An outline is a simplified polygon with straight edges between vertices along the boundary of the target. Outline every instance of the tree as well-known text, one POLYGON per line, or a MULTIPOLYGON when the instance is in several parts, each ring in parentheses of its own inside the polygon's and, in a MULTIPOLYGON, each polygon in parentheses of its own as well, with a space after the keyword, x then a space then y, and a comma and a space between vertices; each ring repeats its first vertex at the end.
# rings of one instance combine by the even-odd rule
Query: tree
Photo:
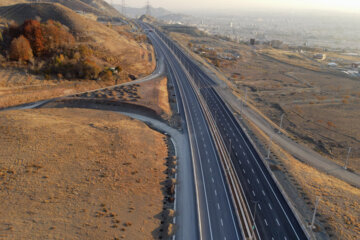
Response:
POLYGON ((28 39, 30 43, 34 53, 37 56, 41 56, 43 52, 44 48, 44 38, 40 22, 35 20, 26 20, 22 26, 24 36, 28 39))
POLYGON ((12 40, 10 48, 10 57, 12 60, 23 61, 29 61, 33 59, 33 54, 29 41, 22 35, 18 38, 16 38, 12 40))
POLYGON ((75 40, 71 33, 69 33, 61 23, 52 20, 48 20, 46 23, 41 25, 43 34, 44 36, 44 44, 45 50, 50 51, 65 45, 70 44, 75 42, 75 40))

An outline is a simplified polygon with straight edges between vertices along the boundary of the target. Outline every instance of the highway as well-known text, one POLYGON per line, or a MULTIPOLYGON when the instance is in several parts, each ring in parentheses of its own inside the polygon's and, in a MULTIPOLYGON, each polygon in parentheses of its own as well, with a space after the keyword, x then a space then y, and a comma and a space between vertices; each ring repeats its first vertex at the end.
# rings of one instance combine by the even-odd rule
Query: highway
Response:
MULTIPOLYGON (((251 220, 254 225, 254 237, 258 239, 308 239, 306 234, 263 161, 240 126, 230 109, 216 91, 216 83, 189 57, 175 44, 161 32, 155 29, 148 32, 148 36, 157 50, 163 54, 169 77, 176 87, 179 110, 185 120, 193 159, 193 167, 197 202, 199 235, 199 239, 243 239, 245 235, 234 206, 233 198, 230 192, 221 163, 220 156, 215 143, 214 137, 211 133, 209 121, 205 116, 205 112, 209 111, 216 124, 216 128, 220 135, 229 155, 232 166, 245 197, 247 209, 251 216, 251 220), (200 97, 206 104, 206 110, 199 102, 200 97)), ((142 24, 143 28, 152 29, 150 25, 142 24)))
MULTIPOLYGON (((235 212, 231 199, 228 188, 225 183, 224 175, 215 146, 202 110, 194 91, 188 83, 189 81, 187 73, 176 57, 172 54, 167 47, 155 32, 148 32, 148 35, 154 46, 164 57, 168 72, 170 81, 174 81, 176 88, 179 111, 185 121, 186 129, 188 134, 193 161, 193 168, 195 183, 195 192, 197 204, 197 222, 192 223, 198 226, 198 235, 195 239, 212 239, 216 240, 220 239, 229 240, 243 239, 241 233, 237 219, 234 214, 235 212)), ((181 236, 177 235, 179 239, 186 239, 181 236)), ((179 210, 178 215, 183 214, 179 210)))

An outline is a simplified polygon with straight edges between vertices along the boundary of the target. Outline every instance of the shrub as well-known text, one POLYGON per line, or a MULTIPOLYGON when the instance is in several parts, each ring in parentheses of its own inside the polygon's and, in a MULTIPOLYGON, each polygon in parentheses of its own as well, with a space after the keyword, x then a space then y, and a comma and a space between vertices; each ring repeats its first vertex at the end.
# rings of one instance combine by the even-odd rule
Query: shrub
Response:
POLYGON ((87 46, 83 44, 79 46, 79 50, 81 57, 85 58, 93 55, 93 51, 87 46))
POLYGON ((10 59, 20 61, 29 61, 33 59, 33 53, 29 42, 22 34, 19 38, 15 38, 11 43, 10 50, 10 59))
POLYGON ((79 64, 82 66, 80 66, 83 72, 83 76, 78 76, 88 79, 97 79, 99 76, 100 71, 101 73, 101 68, 93 61, 90 60, 90 59, 86 59, 79 64))
POLYGON ((108 70, 104 71, 100 74, 101 80, 106 81, 111 81, 113 80, 113 76, 112 71, 108 70))

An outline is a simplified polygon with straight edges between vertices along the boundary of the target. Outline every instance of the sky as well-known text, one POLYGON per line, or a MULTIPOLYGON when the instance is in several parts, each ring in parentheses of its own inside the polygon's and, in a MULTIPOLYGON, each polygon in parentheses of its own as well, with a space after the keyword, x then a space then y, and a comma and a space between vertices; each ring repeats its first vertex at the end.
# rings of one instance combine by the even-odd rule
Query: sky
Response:
MULTIPOLYGON (((151 5, 154 7, 162 7, 175 12, 206 9, 209 10, 225 10, 229 9, 233 10, 256 9, 267 9, 282 10, 286 9, 293 10, 313 10, 336 11, 359 13, 360 15, 360 0, 150 0, 151 5)), ((127 6, 132 7, 142 7, 146 5, 147 0, 125 0, 127 6)), ((121 4, 122 0, 106 0, 107 2, 121 4)))

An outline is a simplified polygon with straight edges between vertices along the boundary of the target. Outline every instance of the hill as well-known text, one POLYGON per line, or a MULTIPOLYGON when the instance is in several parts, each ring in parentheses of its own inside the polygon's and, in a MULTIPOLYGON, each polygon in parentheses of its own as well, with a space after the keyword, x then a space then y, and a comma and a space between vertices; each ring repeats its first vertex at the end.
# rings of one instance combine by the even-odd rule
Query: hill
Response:
MULTIPOLYGON (((71 9, 75 11, 81 11, 85 13, 90 13, 94 14, 98 16, 108 16, 119 17, 121 16, 119 12, 109 4, 102 0, 40 0, 37 2, 42 3, 46 3, 44 2, 51 3, 58 3, 71 9)), ((30 0, 3 0, 0 2, 0 6, 6 6, 13 5, 21 3, 28 3, 37 4, 30 0)))
MULTIPOLYGON (((145 7, 141 8, 126 7, 125 9, 127 17, 136 18, 146 13, 146 9, 145 7)), ((151 7, 150 9, 151 13, 151 16, 156 17, 156 18, 171 14, 171 12, 163 8, 155 8, 151 7)), ((114 5, 114 8, 118 10, 120 13, 122 10, 122 5, 114 5)))
POLYGON ((4 71, 0 76, 0 93, 1 99, 0 108, 65 95, 79 91, 83 91, 126 82, 132 79, 148 75, 154 70, 156 62, 152 46, 148 42, 146 36, 134 30, 131 25, 113 26, 104 24, 87 18, 58 3, 44 3, 30 4, 26 3, 0 7, 0 18, 16 21, 20 26, 26 19, 41 19, 44 25, 48 19, 55 20, 66 26, 77 41, 71 45, 67 45, 65 49, 61 49, 50 56, 37 57, 35 64, 24 65, 6 60, 6 48, 0 55, 0 69, 4 71), (89 78, 84 75, 84 71, 78 67, 78 63, 90 64, 95 71, 93 77, 89 78), (121 70, 108 74, 110 70, 119 66, 121 70), (21 78, 9 77, 16 73, 21 74, 21 78), (103 79, 101 72, 107 74, 103 79), (58 81, 65 78, 66 81, 58 81), (61 64, 56 63, 59 59, 61 64), (44 77, 48 81, 43 81, 44 77))

